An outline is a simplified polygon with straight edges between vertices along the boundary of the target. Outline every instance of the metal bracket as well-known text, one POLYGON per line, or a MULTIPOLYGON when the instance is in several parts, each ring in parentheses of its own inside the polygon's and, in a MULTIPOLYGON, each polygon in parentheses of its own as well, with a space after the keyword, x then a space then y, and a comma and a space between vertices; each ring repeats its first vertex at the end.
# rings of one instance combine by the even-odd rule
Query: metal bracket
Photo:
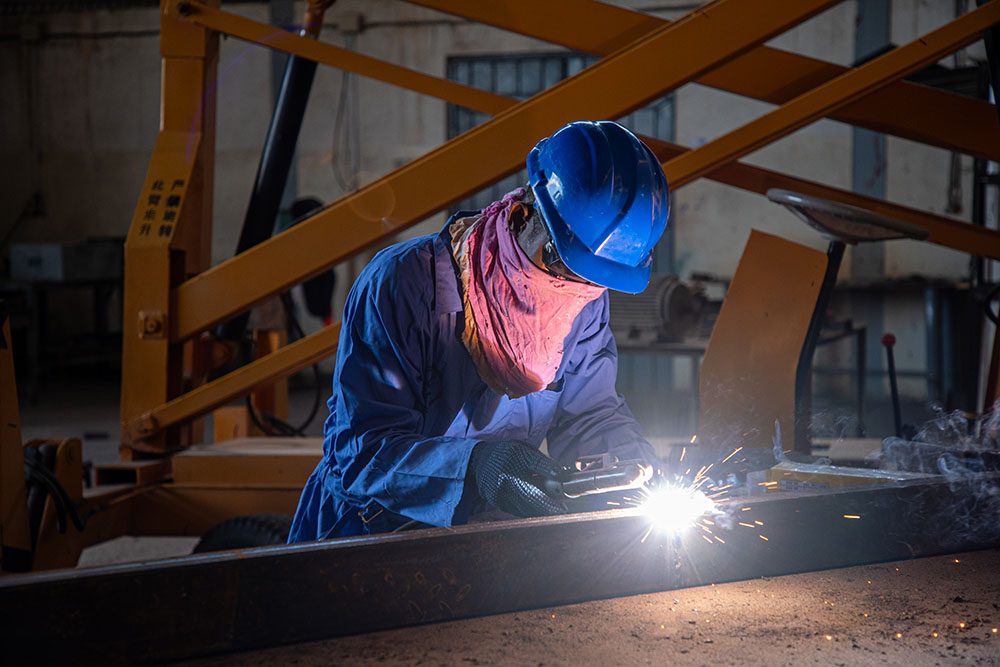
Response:
POLYGON ((139 337, 145 339, 162 339, 166 337, 166 314, 160 310, 139 310, 137 325, 139 337))

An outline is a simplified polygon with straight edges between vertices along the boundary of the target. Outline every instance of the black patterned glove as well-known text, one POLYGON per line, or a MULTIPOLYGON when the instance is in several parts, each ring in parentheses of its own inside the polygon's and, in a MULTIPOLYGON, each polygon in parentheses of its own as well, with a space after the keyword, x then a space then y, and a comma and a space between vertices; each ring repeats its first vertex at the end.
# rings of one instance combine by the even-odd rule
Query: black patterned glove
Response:
POLYGON ((485 500, 503 511, 522 517, 531 517, 561 514, 565 512, 565 507, 543 491, 546 480, 555 480, 558 475, 558 467, 554 461, 530 445, 519 441, 501 441, 497 442, 481 442, 474 447, 470 458, 467 476, 473 476, 479 493, 485 500))

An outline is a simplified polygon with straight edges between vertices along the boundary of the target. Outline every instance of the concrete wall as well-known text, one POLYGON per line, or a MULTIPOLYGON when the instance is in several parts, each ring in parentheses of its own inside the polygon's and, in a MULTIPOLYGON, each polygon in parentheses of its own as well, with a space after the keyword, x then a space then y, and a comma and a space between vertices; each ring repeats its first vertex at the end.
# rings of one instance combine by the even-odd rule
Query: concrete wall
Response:
MULTIPOLYGON (((155 8, 0 17, 0 171, 0 233, 15 241, 76 241, 92 235, 125 235, 157 131, 159 95, 158 16, 155 8), (42 195, 39 211, 26 206, 35 191, 42 195)), ((319 67, 297 152, 297 192, 330 202, 345 191, 334 170, 338 168, 349 185, 364 183, 439 145, 446 136, 446 103, 365 79, 356 79, 343 101, 344 73, 319 67), (334 138, 339 108, 343 114, 340 139, 334 138), (350 154, 350 141, 357 141, 358 155, 350 154)), ((448 55, 542 52, 556 49, 551 45, 393 0, 340 0, 328 14, 323 40, 437 76, 445 76, 448 55), (358 12, 363 15, 363 30, 357 35, 337 28, 350 24, 358 12)), ((272 108, 271 56, 267 50, 231 38, 222 42, 219 68, 216 178, 212 258, 216 263, 232 255, 272 108)), ((677 272, 685 277, 695 270, 731 276, 751 228, 761 229, 819 249, 826 245, 814 231, 762 197, 703 180, 677 191, 675 202, 677 272)), ((813 124, 745 158, 749 162, 847 189, 851 183, 851 128, 825 120, 813 124)), ((890 137, 887 143, 887 196, 889 200, 945 214, 952 156, 945 151, 890 137)), ((693 84, 676 92, 676 138, 681 145, 698 146, 771 109, 769 105, 693 84)), ((847 0, 771 41, 772 46, 846 65, 853 61, 856 0, 847 0)), ((897 242, 885 245, 886 277, 917 275, 954 280, 968 277, 968 257, 930 244, 897 242)), ((893 0, 890 38, 899 45, 953 18, 956 3, 921 0, 893 0)), ((920 309, 908 302, 886 316, 891 322, 903 317, 915 333, 901 344, 902 358, 920 368, 924 342, 910 315, 920 309)), ((677 18, 690 8, 683 0, 628 0, 617 4, 648 10, 665 18, 677 18)), ((955 218, 969 218, 971 158, 960 158, 962 201, 955 218)), ((266 4, 226 4, 226 9, 263 22, 269 20, 266 4)), ((340 298, 366 258, 360 258, 338 269, 340 298)), ((437 230, 444 217, 438 215, 408 233, 437 230)), ((848 251, 841 276, 850 276, 851 256, 848 251)), ((846 362, 845 352, 830 354, 831 363, 846 362)), ((303 3, 296 3, 295 16, 301 16, 303 3)))

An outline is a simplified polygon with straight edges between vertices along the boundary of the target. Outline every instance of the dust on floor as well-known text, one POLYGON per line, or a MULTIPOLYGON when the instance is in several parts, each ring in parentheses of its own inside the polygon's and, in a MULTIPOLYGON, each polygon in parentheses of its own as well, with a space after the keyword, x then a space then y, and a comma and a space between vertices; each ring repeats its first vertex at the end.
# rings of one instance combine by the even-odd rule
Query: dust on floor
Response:
POLYGON ((209 667, 291 665, 536 665, 540 666, 613 665, 704 665, 714 667, 729 665, 847 665, 1000 665, 1000 549, 707 586, 414 627, 184 662, 188 666, 209 667))

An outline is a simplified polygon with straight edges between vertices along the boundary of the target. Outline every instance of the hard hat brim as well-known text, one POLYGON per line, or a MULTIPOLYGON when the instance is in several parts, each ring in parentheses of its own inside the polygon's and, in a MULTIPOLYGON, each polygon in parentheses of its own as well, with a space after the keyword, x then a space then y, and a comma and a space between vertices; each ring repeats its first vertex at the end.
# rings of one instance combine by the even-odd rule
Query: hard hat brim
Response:
POLYGON ((536 205, 547 228, 559 255, 566 267, 575 274, 592 283, 621 292, 637 294, 645 290, 648 285, 651 273, 652 255, 648 255, 643 262, 636 266, 612 261, 597 255, 574 234, 564 219, 559 215, 544 183, 544 177, 540 172, 531 170, 529 161, 529 183, 535 198, 536 205), (541 180, 535 178, 541 175, 541 180))

